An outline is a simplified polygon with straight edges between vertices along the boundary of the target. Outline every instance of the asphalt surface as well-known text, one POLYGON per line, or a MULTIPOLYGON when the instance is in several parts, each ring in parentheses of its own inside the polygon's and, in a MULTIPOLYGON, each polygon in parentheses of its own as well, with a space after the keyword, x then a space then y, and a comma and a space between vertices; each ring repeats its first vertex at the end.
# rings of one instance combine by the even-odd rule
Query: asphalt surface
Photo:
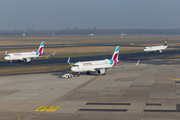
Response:
MULTIPOLYGON (((9 75, 11 76, 0 76, 0 112, 1 120, 74 120, 180 120, 180 114, 180 59, 157 59, 158 55, 150 55, 149 60, 141 60, 148 63, 141 63, 137 66, 135 66, 135 61, 127 63, 125 62, 117 65, 113 68, 111 68, 106 71, 106 75, 99 75, 96 73, 91 73, 90 75, 82 74, 80 76, 67 79, 60 77, 66 72, 55 72, 39 74, 9 75), (126 66, 132 66, 122 68, 121 65, 126 66)), ((143 59, 145 55, 144 55, 138 57, 143 59)), ((167 54, 164 55, 159 55, 161 57, 167 56, 167 54)), ((132 58, 136 59, 136 57, 128 56, 132 58)))
MULTIPOLYGON (((141 62, 147 63, 147 60, 154 59, 162 59, 173 56, 177 56, 180 55, 180 51, 178 50, 170 50, 168 51, 163 51, 161 54, 157 53, 148 54, 144 53, 138 53, 124 54, 120 54, 119 56, 119 60, 121 60, 123 62, 127 62, 141 60, 141 62)), ((41 66, 47 66, 60 65, 64 65, 68 64, 67 62, 68 58, 52 58, 54 59, 48 58, 50 59, 34 59, 30 62, 32 63, 24 63, 22 60, 21 63, 18 63, 18 61, 13 61, 12 65, 11 63, 10 65, 9 62, 10 61, 0 62, 0 68, 18 67, 24 67, 41 66)), ((102 60, 105 59, 111 59, 112 55, 105 55, 101 56, 95 56, 77 57, 72 57, 70 61, 71 62, 73 63, 81 61, 102 60)), ((148 62, 151 64, 155 64, 157 63, 152 63, 148 62)))

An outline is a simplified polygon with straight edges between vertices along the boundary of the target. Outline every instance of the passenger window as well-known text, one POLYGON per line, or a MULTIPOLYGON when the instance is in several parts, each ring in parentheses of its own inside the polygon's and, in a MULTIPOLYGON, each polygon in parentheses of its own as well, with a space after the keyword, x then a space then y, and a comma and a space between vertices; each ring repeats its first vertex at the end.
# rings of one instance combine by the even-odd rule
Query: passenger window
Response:
POLYGON ((73 67, 79 67, 79 65, 73 65, 73 67))

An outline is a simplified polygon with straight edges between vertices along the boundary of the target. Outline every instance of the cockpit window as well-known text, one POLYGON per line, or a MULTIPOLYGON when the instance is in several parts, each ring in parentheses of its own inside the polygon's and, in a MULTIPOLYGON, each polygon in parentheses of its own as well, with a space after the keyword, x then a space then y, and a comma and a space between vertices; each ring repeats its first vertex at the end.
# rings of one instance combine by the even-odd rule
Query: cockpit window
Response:
POLYGON ((10 57, 10 55, 6 55, 4 56, 10 57))
POLYGON ((79 65, 73 65, 73 67, 79 67, 79 65))

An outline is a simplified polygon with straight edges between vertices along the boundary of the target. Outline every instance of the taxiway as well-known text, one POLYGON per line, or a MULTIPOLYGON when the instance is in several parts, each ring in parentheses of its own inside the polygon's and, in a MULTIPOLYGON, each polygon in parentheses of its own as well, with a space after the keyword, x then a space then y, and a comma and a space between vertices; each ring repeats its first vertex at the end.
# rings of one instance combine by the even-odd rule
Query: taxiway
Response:
MULTIPOLYGON (((18 63, 18 61, 13 61, 12 65, 11 63, 10 65, 8 61, 2 62, 0 62, 0 68, 4 68, 23 67, 42 66, 64 65, 68 64, 67 63, 68 58, 52 58, 47 59, 34 59, 30 62, 32 63, 24 63, 22 60, 21 63, 18 63)), ((167 51, 163 51, 162 54, 156 53, 151 54, 147 54, 143 52, 144 53, 137 53, 123 54, 119 54, 119 60, 127 62, 128 61, 135 61, 139 60, 146 61, 152 59, 163 59, 168 57, 171 58, 171 56, 179 56, 180 54, 179 50, 169 50, 167 51)), ((78 57, 74 57, 68 56, 71 57, 71 62, 74 63, 80 61, 85 61, 105 59, 111 59, 112 55, 104 55, 100 56, 94 56, 78 57)))
POLYGON ((62 73, 57 72, 53 73, 36 74, 20 75, 0 76, 0 113, 1 119, 12 120, 12 119, 35 120, 50 120, 48 119, 58 120, 99 120, 150 120, 154 119, 159 120, 166 119, 176 120, 180 119, 180 59, 158 59, 154 58, 140 62, 139 66, 135 66, 135 61, 128 63, 125 62, 118 64, 116 68, 108 69, 106 75, 100 75, 95 74, 89 75, 83 74, 79 77, 75 77, 70 79, 62 79, 61 77, 62 73), (122 68, 119 66, 132 66, 122 68))

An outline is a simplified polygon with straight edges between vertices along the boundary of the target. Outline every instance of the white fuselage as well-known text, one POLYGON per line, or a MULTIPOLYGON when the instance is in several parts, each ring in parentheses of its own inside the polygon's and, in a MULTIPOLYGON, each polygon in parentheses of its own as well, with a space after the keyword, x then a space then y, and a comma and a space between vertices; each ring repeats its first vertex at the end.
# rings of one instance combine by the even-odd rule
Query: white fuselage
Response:
POLYGON ((163 46, 153 46, 145 47, 144 50, 145 52, 149 52, 160 51, 164 50, 169 46, 165 46, 161 45, 163 46))
POLYGON ((71 68, 71 69, 73 72, 77 72, 92 71, 96 71, 97 69, 108 68, 112 67, 114 65, 111 65, 111 61, 107 59, 103 60, 99 60, 91 61, 78 62, 74 64, 71 68))
POLYGON ((34 58, 38 56, 38 54, 37 56, 35 51, 31 51, 33 52, 29 52, 15 53, 11 53, 7 54, 4 58, 6 60, 24 60, 26 58, 34 58))

